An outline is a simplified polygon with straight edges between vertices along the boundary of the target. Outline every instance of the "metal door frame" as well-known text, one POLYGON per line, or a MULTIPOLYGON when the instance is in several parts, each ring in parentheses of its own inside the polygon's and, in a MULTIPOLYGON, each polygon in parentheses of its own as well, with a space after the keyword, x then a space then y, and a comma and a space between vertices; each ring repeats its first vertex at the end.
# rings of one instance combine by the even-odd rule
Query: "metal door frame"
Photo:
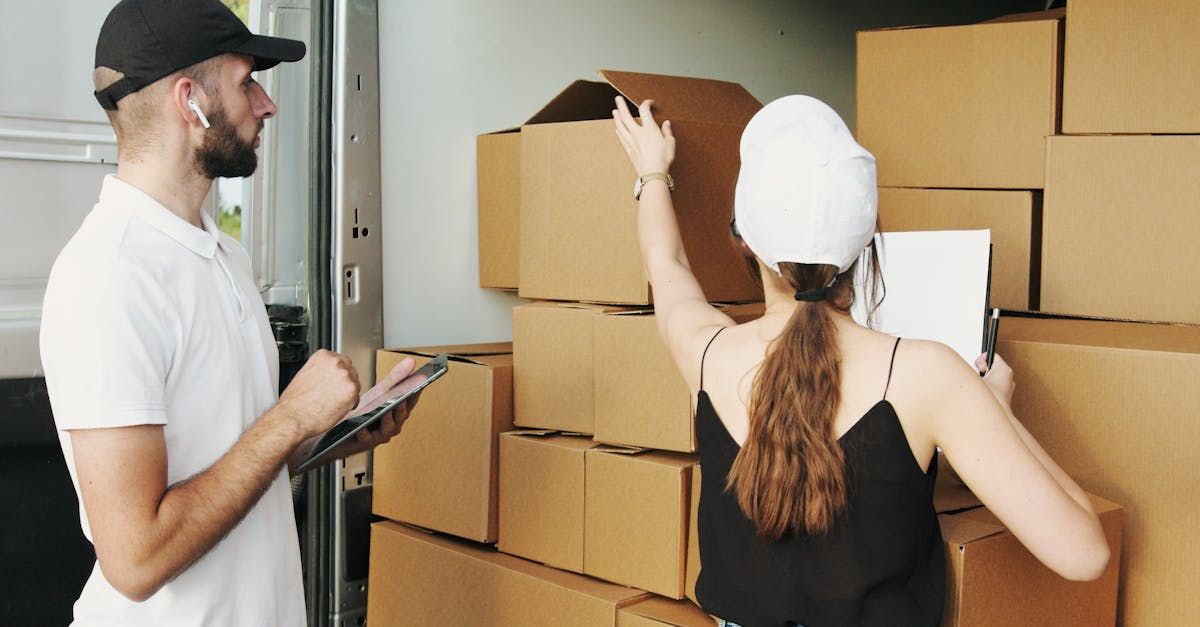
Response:
MULTIPOLYGON (((375 352, 383 343, 378 37, 378 0, 314 0, 312 138, 312 283, 325 291, 313 294, 312 345, 328 347, 351 357, 365 386, 374 379, 375 352)), ((348 546, 364 547, 369 530, 370 456, 364 454, 333 463, 309 474, 305 544, 306 570, 305 583, 310 626, 347 627, 364 624, 366 608, 366 576, 348 579, 350 572, 364 569, 348 546)))

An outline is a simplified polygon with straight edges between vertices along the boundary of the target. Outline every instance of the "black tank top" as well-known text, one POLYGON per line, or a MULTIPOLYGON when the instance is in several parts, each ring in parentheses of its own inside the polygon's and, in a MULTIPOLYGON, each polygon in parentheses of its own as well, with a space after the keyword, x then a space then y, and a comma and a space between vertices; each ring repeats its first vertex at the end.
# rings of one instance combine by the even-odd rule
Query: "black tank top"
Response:
POLYGON ((844 450, 847 478, 847 506, 829 533, 818 537, 794 532, 773 543, 757 538, 753 524, 739 508, 734 493, 725 491, 726 477, 740 449, 722 423, 703 388, 703 357, 695 421, 702 475, 698 522, 701 569, 695 590, 702 609, 715 616, 748 627, 803 625, 807 627, 852 626, 935 626, 940 623, 945 593, 944 551, 932 497, 937 464, 935 456, 924 473, 913 456, 895 410, 886 399, 891 367, 882 399, 838 440, 844 450))

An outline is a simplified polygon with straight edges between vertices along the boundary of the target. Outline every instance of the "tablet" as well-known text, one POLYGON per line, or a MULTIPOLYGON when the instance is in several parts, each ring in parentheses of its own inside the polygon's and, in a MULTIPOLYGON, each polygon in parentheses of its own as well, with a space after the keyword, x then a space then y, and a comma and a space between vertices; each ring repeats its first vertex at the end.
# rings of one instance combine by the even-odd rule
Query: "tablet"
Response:
POLYGON ((311 453, 296 469, 296 473, 304 472, 314 466, 320 459, 334 448, 353 437, 360 431, 374 425, 390 410, 403 403, 448 372, 448 357, 446 353, 441 353, 417 370, 412 373, 393 388, 395 392, 380 404, 364 413, 344 419, 324 434, 314 447, 311 453))

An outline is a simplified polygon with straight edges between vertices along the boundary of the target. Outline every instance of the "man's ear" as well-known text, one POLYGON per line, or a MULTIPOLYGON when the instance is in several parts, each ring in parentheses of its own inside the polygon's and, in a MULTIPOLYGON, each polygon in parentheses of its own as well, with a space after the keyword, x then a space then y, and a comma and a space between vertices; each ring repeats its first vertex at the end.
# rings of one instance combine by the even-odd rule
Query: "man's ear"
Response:
POLYGON ((208 110, 208 99, 202 88, 192 78, 181 76, 172 83, 171 100, 172 107, 186 124, 207 127, 203 112, 208 110), (197 112, 188 104, 189 100, 195 101, 196 105, 201 111, 197 112))

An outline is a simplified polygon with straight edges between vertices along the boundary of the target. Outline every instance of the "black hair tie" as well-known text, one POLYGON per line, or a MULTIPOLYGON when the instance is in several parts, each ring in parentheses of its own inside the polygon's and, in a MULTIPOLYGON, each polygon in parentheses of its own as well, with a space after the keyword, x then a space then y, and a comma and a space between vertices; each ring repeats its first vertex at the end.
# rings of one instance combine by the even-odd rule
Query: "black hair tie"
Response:
POLYGON ((828 292, 828 287, 822 287, 824 288, 819 288, 802 291, 797 291, 794 296, 795 300, 809 302, 816 302, 824 300, 828 292))

